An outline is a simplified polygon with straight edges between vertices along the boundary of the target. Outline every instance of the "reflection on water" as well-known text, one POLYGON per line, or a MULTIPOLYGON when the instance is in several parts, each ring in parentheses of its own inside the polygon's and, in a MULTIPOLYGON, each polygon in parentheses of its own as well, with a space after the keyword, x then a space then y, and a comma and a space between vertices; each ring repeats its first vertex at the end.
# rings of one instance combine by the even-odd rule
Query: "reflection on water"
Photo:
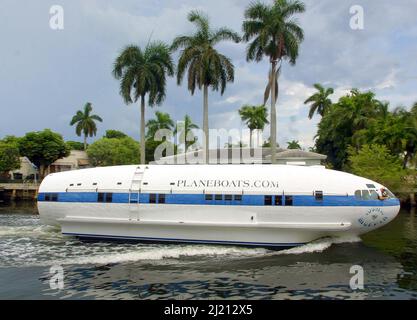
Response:
POLYGON ((302 247, 283 251, 272 251, 265 249, 251 249, 236 247, 192 245, 130 244, 93 242, 81 242, 73 238, 62 237, 56 228, 41 225, 32 206, 0 207, 0 298, 87 299, 234 299, 242 298, 257 299, 379 299, 417 299, 417 224, 415 212, 402 211, 398 218, 387 226, 363 237, 363 242, 358 239, 324 239, 302 247), (349 286, 350 277, 349 270, 352 265, 362 265, 365 272, 365 290, 352 291, 349 286), (49 286, 49 268, 53 265, 62 265, 65 273, 65 286, 63 290, 52 290, 49 286))

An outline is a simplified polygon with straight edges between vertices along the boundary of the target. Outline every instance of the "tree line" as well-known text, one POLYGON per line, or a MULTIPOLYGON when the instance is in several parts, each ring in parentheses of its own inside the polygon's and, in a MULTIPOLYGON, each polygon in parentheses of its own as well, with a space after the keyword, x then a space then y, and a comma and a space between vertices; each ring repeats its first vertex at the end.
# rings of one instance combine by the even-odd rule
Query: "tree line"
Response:
POLYGON ((404 106, 390 108, 389 102, 378 100, 372 91, 362 91, 354 89, 334 102, 330 98, 335 91, 331 88, 326 88, 319 84, 315 84, 316 92, 304 102, 310 106, 309 119, 316 114, 321 117, 315 139, 314 151, 327 155, 327 166, 339 170, 351 172, 377 181, 390 187, 395 191, 408 190, 415 186, 415 172, 417 156, 417 102, 408 108, 404 106))

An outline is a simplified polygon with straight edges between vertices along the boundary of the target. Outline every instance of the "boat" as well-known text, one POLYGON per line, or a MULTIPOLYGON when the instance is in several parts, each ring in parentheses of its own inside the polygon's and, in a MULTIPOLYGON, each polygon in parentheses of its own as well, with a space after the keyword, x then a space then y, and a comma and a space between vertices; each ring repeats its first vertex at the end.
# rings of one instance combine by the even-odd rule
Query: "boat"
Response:
POLYGON ((219 244, 283 248, 299 246, 324 237, 358 236, 386 225, 396 217, 400 208, 399 200, 384 186, 371 180, 343 172, 327 169, 321 166, 263 165, 131 165, 93 168, 49 174, 40 185, 38 197, 38 209, 43 223, 60 227, 63 234, 84 239, 109 239, 159 242, 219 244))

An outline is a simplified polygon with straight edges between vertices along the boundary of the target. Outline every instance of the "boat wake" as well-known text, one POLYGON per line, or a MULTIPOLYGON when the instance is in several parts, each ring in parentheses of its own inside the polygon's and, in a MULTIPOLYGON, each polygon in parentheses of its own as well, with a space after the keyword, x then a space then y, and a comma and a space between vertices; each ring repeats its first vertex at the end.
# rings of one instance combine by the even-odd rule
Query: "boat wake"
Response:
POLYGON ((37 226, 0 226, 0 237, 6 237, 10 236, 15 237, 31 237, 36 238, 49 237, 56 238, 61 237, 61 234, 59 228, 51 226, 43 225, 37 226))
POLYGON ((361 242, 362 240, 357 236, 351 236, 347 237, 331 237, 319 239, 301 246, 285 250, 280 251, 275 254, 280 255, 291 255, 291 254, 295 255, 313 253, 317 253, 322 252, 329 248, 334 244, 351 243, 361 242))
POLYGON ((41 225, 37 217, 17 220, 15 216, 6 225, 0 226, 0 267, 13 266, 40 266, 63 265, 102 265, 137 262, 155 263, 168 263, 173 260, 177 263, 181 263, 204 261, 204 257, 223 259, 236 259, 285 255, 298 255, 322 252, 335 244, 360 241, 359 237, 343 238, 326 238, 315 241, 302 246, 280 251, 276 251, 260 248, 250 248, 226 246, 200 245, 135 244, 100 242, 82 242, 74 238, 63 237, 58 229, 54 227, 41 225))

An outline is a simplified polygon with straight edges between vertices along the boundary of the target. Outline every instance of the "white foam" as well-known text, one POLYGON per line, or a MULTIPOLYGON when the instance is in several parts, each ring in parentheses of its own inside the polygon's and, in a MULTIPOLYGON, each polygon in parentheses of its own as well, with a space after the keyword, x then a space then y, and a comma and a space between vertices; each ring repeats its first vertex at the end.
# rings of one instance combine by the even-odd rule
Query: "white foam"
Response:
POLYGON ((247 256, 262 255, 266 253, 267 249, 249 249, 234 247, 199 246, 190 245, 181 247, 177 245, 168 246, 149 248, 144 247, 140 250, 118 253, 102 254, 100 255, 79 257, 62 261, 55 261, 55 263, 64 265, 69 264, 105 264, 120 263, 142 261, 160 260, 167 259, 179 259, 183 257, 214 256, 247 256))
POLYGON ((334 244, 351 243, 359 242, 362 240, 357 236, 346 236, 344 237, 339 237, 323 238, 306 244, 301 246, 285 250, 280 251, 275 254, 280 255, 288 255, 293 254, 297 255, 301 254, 316 253, 322 252, 329 248, 334 244))
POLYGON ((50 236, 57 237, 61 235, 58 228, 52 226, 42 225, 34 225, 32 226, 0 226, 0 237, 5 237, 9 236, 18 237, 33 237, 33 238, 45 236, 50 236))

